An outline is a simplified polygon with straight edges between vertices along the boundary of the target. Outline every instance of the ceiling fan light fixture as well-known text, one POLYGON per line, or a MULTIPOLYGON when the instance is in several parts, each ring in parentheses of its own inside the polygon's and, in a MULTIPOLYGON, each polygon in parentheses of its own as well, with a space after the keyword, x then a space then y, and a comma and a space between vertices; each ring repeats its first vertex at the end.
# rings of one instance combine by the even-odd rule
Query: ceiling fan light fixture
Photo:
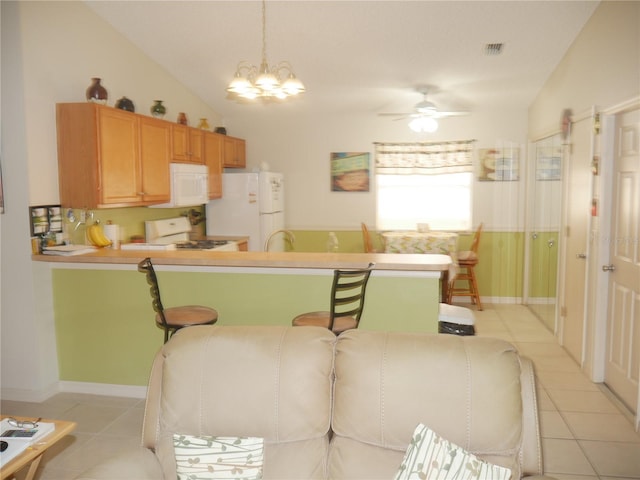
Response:
POLYGON ((427 116, 420 116, 413 119, 408 125, 413 132, 420 133, 431 133, 435 132, 438 128, 438 123, 435 118, 427 116))
POLYGON ((225 90, 231 94, 230 98, 239 97, 250 99, 262 98, 266 100, 271 99, 285 99, 290 96, 294 96, 304 92, 305 88, 301 81, 297 79, 289 63, 285 61, 270 67, 266 59, 266 1, 262 0, 262 60, 259 68, 245 61, 239 63, 233 79, 225 90))

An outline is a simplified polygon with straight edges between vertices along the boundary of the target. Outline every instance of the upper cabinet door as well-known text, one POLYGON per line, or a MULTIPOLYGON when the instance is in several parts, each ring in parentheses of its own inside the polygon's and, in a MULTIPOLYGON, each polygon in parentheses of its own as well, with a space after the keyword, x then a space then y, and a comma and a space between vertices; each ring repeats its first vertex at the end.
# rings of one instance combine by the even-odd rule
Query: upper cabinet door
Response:
POLYGON ((180 163, 191 163, 204 164, 202 152, 203 148, 203 132, 202 130, 178 124, 171 125, 172 139, 172 161, 180 163))
POLYGON ((170 185, 171 135, 170 124, 164 121, 146 117, 140 117, 140 154, 141 192, 143 202, 162 203, 169 201, 170 197, 170 185))
POLYGON ((224 167, 235 168, 246 168, 246 145, 245 140, 238 138, 226 136, 224 140, 224 167))
POLYGON ((99 196, 102 204, 119 204, 135 202, 140 200, 141 192, 141 180, 138 157, 139 142, 137 118, 125 111, 109 108, 99 108, 98 113, 98 136, 100 169, 99 196))
POLYGON ((203 149, 205 165, 208 165, 209 191, 209 199, 221 198, 223 196, 222 185, 222 180, 224 145, 224 136, 215 133, 205 132, 203 140, 203 149))

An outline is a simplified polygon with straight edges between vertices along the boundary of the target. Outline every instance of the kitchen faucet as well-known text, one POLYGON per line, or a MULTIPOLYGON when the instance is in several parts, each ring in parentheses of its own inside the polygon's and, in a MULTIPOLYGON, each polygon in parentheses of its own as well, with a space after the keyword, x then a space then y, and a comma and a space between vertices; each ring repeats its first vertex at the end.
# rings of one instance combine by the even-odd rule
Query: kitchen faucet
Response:
POLYGON ((272 239, 275 235, 279 233, 283 233, 286 237, 290 245, 293 246, 294 242, 295 242, 295 238, 294 234, 290 231, 285 229, 281 229, 275 231, 271 233, 265 243, 264 247, 264 251, 267 252, 269 251, 269 246, 272 239))

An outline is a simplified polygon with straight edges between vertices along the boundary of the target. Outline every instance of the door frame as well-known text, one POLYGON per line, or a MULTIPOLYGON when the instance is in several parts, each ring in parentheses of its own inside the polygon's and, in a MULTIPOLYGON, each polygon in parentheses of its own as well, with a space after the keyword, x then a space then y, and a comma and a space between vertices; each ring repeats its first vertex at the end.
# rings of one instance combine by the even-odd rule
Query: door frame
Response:
MULTIPOLYGON (((560 245, 558 265, 559 270, 558 277, 558 308, 556 336, 561 346, 565 346, 565 327, 566 315, 562 311, 566 303, 567 264, 570 260, 568 256, 567 230, 569 226, 569 217, 568 206, 570 202, 570 189, 568 181, 571 163, 573 159, 573 124, 584 121, 592 121, 596 113, 596 107, 594 106, 586 110, 572 116, 568 137, 564 142, 563 160, 565 160, 562 171, 563 181, 561 226, 559 238, 560 245)), ((587 256, 583 289, 582 339, 581 358, 577 360, 581 369, 585 369, 589 361, 589 333, 588 302, 591 297, 590 280, 591 244, 587 239, 584 252, 587 256)), ((592 157, 595 151, 595 135, 592 134, 589 139, 589 150, 592 157)), ((593 217, 589 216, 586 229, 588 233, 592 231, 593 217)), ((593 192, 593 176, 590 177, 588 186, 589 191, 593 192)))
MULTIPOLYGON (((607 240, 610 231, 613 206, 613 177, 612 170, 615 142, 615 115, 640 108, 640 95, 600 111, 601 138, 600 159, 599 214, 599 226, 598 231, 592 231, 592 236, 595 240, 594 257, 596 276, 589 294, 598 299, 595 303, 595 313, 592 343, 592 368, 590 374, 594 382, 604 382, 605 374, 608 309, 608 296, 609 274, 596 267, 607 263, 610 256, 610 244, 607 240)), ((640 394, 636 408, 635 429, 640 430, 640 394)))

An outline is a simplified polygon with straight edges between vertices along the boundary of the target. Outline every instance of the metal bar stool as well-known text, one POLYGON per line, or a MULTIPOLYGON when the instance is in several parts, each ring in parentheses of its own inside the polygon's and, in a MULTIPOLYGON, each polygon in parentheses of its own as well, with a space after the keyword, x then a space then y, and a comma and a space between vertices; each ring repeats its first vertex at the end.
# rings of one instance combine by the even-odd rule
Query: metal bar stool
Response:
POLYGON ((331 304, 330 311, 320 311, 304 313, 295 317, 292 322, 292 326, 318 326, 326 328, 338 335, 344 331, 357 328, 363 311, 367 283, 374 265, 370 263, 367 269, 342 270, 334 270, 334 274, 331 295, 331 304))
POLYGON ((209 307, 197 305, 193 305, 164 308, 162 303, 156 274, 151 259, 147 257, 138 264, 138 271, 146 274, 147 281, 150 286, 150 291, 152 299, 152 307, 156 313, 155 320, 157 325, 164 330, 164 344, 178 330, 187 326, 200 325, 211 325, 216 323, 218 319, 218 312, 214 309, 209 307))

